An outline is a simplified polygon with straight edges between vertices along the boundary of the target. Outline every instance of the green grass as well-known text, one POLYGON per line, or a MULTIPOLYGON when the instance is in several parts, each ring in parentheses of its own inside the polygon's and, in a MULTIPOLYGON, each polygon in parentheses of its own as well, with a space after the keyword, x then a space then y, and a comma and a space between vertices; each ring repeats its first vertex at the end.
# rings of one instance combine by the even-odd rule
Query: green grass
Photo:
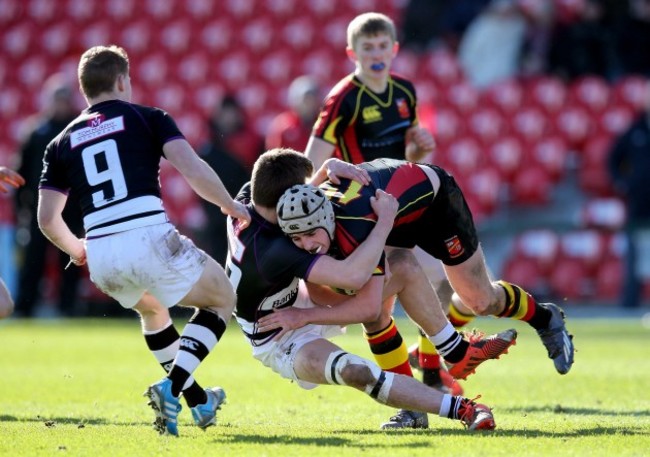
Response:
MULTIPOLYGON (((520 331, 519 343, 502 360, 486 362, 464 385, 467 396, 482 394, 482 401, 493 407, 498 429, 490 433, 467 433, 458 422, 430 415, 430 430, 381 432, 377 426, 394 411, 347 387, 323 386, 307 392, 271 372, 253 359, 237 327, 231 325, 217 348, 195 374, 204 385, 222 385, 228 393, 228 402, 219 413, 219 424, 204 432, 193 426, 187 407, 179 418, 180 438, 158 436, 149 425, 153 417, 142 394, 146 386, 162 377, 162 371, 146 348, 136 318, 59 321, 8 320, 0 323, 0 340, 2 344, 0 383, 0 456, 135 456, 144 455, 205 456, 391 456, 538 455, 640 456, 650 454, 650 331, 637 320, 573 320, 570 324, 578 351, 573 371, 564 377, 557 374, 533 331, 521 322, 512 324, 520 331)), ((342 347, 368 357, 369 353, 358 326, 351 326, 347 335, 335 339, 342 347)), ((477 325, 491 333, 513 322, 479 319, 477 325)), ((414 327, 402 320, 399 325, 407 343, 415 341, 414 327)))

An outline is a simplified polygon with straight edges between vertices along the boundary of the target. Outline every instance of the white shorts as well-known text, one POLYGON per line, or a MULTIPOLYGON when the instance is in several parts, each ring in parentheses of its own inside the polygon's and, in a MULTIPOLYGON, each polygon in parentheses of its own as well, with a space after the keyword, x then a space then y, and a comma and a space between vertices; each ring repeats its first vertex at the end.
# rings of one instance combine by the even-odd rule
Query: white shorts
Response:
MULTIPOLYGON (((287 332, 279 341, 270 341, 262 345, 256 346, 251 344, 255 358, 284 378, 294 381, 301 387, 305 389, 313 389, 319 385, 297 379, 294 368, 295 359, 301 348, 312 341, 325 338, 326 339, 345 333, 345 328, 337 325, 320 325, 310 324, 301 328, 287 332)), ((293 306, 299 308, 308 308, 316 306, 311 300, 303 282, 301 280, 297 299, 293 306)), ((253 324, 242 319, 236 319, 243 330, 248 333, 252 332, 253 324)))
POLYGON ((190 239, 180 234, 171 223, 165 223, 130 230, 86 241, 87 261, 91 280, 101 290, 118 301, 125 308, 131 308, 136 305, 146 291, 155 297, 167 308, 174 306, 188 293, 199 279, 205 267, 207 256, 202 250, 198 249, 190 239))

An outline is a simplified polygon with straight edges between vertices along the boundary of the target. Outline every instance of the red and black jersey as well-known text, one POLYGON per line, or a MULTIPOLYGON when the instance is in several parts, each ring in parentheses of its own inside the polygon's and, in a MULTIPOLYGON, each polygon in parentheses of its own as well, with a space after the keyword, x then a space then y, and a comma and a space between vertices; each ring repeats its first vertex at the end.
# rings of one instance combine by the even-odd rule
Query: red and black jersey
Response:
POLYGON ((456 184, 453 177, 440 168, 432 165, 420 165, 403 160, 379 159, 359 165, 368 171, 372 182, 366 186, 347 179, 342 179, 339 185, 327 181, 320 186, 333 204, 336 220, 334 253, 345 258, 368 237, 376 222, 376 217, 369 200, 380 189, 394 196, 399 202, 398 213, 386 244, 390 246, 409 248, 417 246, 449 265, 461 263, 477 250, 478 240, 471 214, 460 189, 456 184), (423 166, 431 167, 440 178, 441 186, 436 195, 423 166))
POLYGON ((385 92, 381 94, 374 93, 354 75, 349 75, 338 83, 328 95, 312 133, 315 136, 336 146, 334 157, 355 164, 380 158, 405 159, 406 130, 418 123, 416 111, 417 104, 415 89, 411 82, 394 74, 390 74, 385 92))
MULTIPOLYGON (((299 278, 307 278, 312 267, 319 255, 315 255, 299 248, 284 234, 278 225, 272 224, 259 215, 250 203, 250 184, 246 184, 235 199, 247 204, 251 217, 251 224, 245 229, 241 231, 237 220, 228 217, 228 236, 229 248, 226 263, 226 272, 237 293, 237 303, 235 311, 237 318, 254 324, 260 318, 278 308, 292 306, 297 298, 299 278)), ((277 331, 257 333, 254 327, 247 335, 252 341, 260 344, 275 335, 277 331)))
POLYGON ((174 120, 164 111, 157 108, 142 106, 118 100, 111 100, 96 104, 86 109, 61 132, 46 148, 39 187, 72 193, 79 198, 84 219, 84 227, 89 238, 167 221, 160 194, 159 172, 164 143, 183 137, 174 120))

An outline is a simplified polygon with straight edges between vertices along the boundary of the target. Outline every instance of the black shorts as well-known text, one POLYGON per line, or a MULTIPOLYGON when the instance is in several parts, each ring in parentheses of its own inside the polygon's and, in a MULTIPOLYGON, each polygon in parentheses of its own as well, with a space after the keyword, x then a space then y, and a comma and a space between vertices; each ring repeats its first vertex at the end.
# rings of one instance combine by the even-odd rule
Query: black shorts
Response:
POLYGON ((463 262, 473 255, 478 248, 478 236, 471 212, 460 188, 453 177, 440 167, 433 165, 426 165, 433 169, 440 179, 441 185, 430 206, 418 219, 410 223, 394 228, 387 241, 387 245, 401 247, 411 247, 418 246, 447 265, 457 265, 463 262))

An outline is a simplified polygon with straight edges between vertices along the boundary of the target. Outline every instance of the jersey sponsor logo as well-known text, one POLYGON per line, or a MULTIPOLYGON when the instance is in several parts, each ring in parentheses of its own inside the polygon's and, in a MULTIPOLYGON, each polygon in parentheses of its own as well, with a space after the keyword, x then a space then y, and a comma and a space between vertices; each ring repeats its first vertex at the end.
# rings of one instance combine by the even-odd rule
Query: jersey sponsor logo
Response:
POLYGON ((123 116, 107 120, 103 120, 101 115, 89 120, 87 124, 88 126, 72 132, 70 134, 71 149, 80 145, 108 135, 125 130, 123 116))
POLYGON ((369 123, 377 122, 382 120, 382 116, 378 105, 371 105, 364 108, 362 112, 362 116, 364 123, 368 124, 369 123))
POLYGON ((445 241, 446 246, 451 258, 456 258, 464 253, 464 248, 461 243, 457 235, 453 236, 453 237, 446 240, 445 241))
POLYGON ((299 278, 294 278, 291 284, 274 294, 264 299, 258 307, 258 310, 263 311, 270 311, 276 308, 281 308, 293 305, 295 302, 298 295, 299 282, 299 278))
POLYGON ((403 98, 398 98, 397 100, 396 98, 396 103, 399 115, 402 118, 408 119, 410 116, 410 112, 409 107, 407 101, 403 98))
POLYGON ((87 126, 90 127, 98 127, 105 120, 105 116, 102 114, 98 114, 98 115, 94 117, 87 121, 87 126))

